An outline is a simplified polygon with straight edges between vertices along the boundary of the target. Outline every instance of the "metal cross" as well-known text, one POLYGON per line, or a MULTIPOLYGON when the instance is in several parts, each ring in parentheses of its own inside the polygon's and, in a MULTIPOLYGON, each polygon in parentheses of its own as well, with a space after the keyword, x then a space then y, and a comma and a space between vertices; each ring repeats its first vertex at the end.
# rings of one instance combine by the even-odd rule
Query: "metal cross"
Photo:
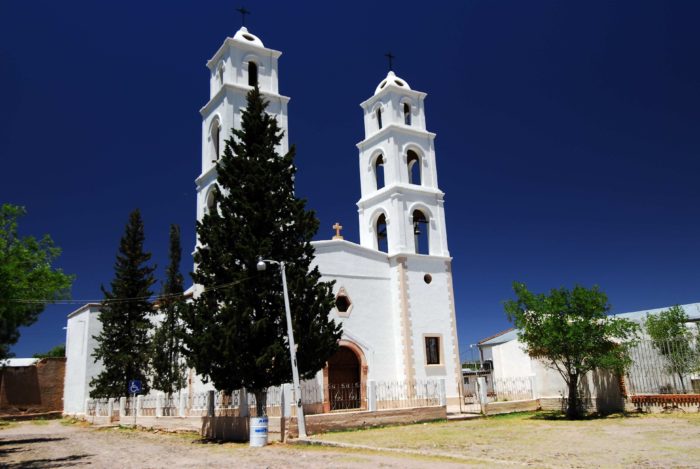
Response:
POLYGON ((387 57, 389 61, 389 71, 393 71, 393 59, 396 57, 392 55, 391 52, 387 52, 389 53, 385 54, 385 57, 387 57))
POLYGON ((343 239, 342 235, 340 233, 343 227, 338 223, 340 222, 337 222, 331 227, 336 230, 336 233, 333 239, 343 239))
POLYGON ((251 13, 251 12, 244 7, 239 7, 241 8, 236 9, 236 11, 240 12, 242 19, 242 26, 245 26, 245 15, 247 15, 251 13))

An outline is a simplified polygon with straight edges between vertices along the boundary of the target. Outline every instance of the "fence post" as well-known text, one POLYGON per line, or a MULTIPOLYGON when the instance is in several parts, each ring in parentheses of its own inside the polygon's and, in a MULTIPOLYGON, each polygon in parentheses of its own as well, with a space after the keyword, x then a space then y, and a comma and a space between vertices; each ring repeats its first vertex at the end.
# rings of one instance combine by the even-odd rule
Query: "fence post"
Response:
POLYGON ((207 416, 210 417, 214 417, 215 413, 215 392, 214 390, 210 390, 207 394, 206 400, 207 410, 207 416))
POLYGON ((535 400, 538 398, 538 395, 536 383, 536 375, 535 377, 534 375, 529 377, 531 387, 532 399, 535 400))
POLYGON ((126 397, 120 397, 119 402, 119 412, 120 418, 126 417, 126 397))
POLYGON ((376 380, 369 380, 367 385, 368 387, 367 393, 368 397, 368 410, 374 413, 377 409, 376 380))
POLYGON ((441 406, 445 406, 447 405, 446 394, 446 380, 445 378, 441 378, 440 380, 439 378, 439 405, 441 406))
POLYGON ((179 411, 178 413, 180 417, 185 417, 186 415, 186 407, 187 393, 181 392, 180 391, 179 398, 179 411))
POLYGON ((246 388, 241 388, 239 391, 239 417, 245 417, 249 416, 249 412, 248 393, 246 388))
POLYGON ((485 377, 478 377, 477 382, 477 392, 482 413, 485 413, 487 401, 487 388, 486 381, 485 377))
POLYGON ((135 415, 140 417, 141 415, 142 417, 143 396, 139 394, 136 398, 136 404, 135 415))
POLYGON ((89 398, 85 400, 85 404, 84 411, 85 416, 87 417, 89 413, 89 406, 90 400, 89 398))
POLYGON ((108 404, 107 408, 109 420, 110 422, 112 419, 112 418, 114 410, 114 398, 109 398, 108 400, 108 404))
POLYGON ((162 406, 163 408, 163 394, 158 394, 156 395, 156 399, 155 416, 158 417, 162 417, 163 415, 162 406))

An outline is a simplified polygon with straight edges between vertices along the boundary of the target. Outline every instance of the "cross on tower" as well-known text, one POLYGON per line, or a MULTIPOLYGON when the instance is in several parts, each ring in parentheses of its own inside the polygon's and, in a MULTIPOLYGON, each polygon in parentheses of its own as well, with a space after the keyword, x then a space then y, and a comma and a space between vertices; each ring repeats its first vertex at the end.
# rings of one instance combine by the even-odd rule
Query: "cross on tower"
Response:
POLYGON ((244 7, 239 7, 241 8, 236 9, 236 11, 240 12, 242 19, 242 26, 245 26, 245 15, 247 15, 251 13, 251 12, 244 7))
POLYGON ((389 71, 393 71, 393 59, 396 57, 392 55, 391 52, 389 52, 385 54, 385 57, 387 57, 389 62, 389 71))
POLYGON ((338 223, 340 222, 337 222, 331 227, 336 230, 336 234, 334 235, 332 239, 336 240, 337 239, 341 240, 344 239, 342 235, 340 233, 343 227, 338 223))

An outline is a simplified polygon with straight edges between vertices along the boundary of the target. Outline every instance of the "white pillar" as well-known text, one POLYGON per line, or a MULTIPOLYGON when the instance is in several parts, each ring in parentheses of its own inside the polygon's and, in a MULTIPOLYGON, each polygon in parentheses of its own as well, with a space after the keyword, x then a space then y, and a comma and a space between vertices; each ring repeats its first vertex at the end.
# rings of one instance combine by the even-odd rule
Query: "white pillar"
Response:
POLYGON ((114 409, 114 398, 109 398, 108 400, 107 413, 108 411, 107 416, 109 417, 109 421, 111 421, 114 409))
POLYGON ((122 418, 126 417, 126 397, 120 397, 119 402, 119 412, 120 418, 122 418))
POLYGON ((163 415, 163 408, 162 410, 163 404, 163 394, 160 393, 156 395, 156 405, 155 416, 158 417, 162 417, 163 415))
POLYGON ((367 385, 368 389, 367 388, 368 404, 368 410, 374 413, 377 409, 376 380, 369 380, 367 385))
POLYGON ((283 400, 285 404, 283 407, 283 415, 286 417, 292 417, 292 409, 291 409, 294 404, 292 397, 292 387, 291 383, 284 383, 282 386, 282 390, 283 400))
POLYGON ((179 399, 179 416, 181 417, 185 417, 186 415, 186 409, 187 393, 183 392, 180 392, 179 399))
POLYGON ((441 406, 445 406, 447 405, 446 394, 446 380, 445 378, 441 378, 440 380, 439 378, 439 393, 440 391, 439 404, 441 406))
POLYGON ((142 416, 143 396, 139 394, 136 398, 136 404, 135 415, 138 416, 142 416))
POLYGON ((532 399, 534 400, 538 398, 538 395, 536 383, 536 376, 530 376, 529 378, 531 387, 532 399))
MULTIPOLYGON (((84 414, 86 417, 88 416, 90 399, 89 398, 85 400, 84 414)), ((95 406, 95 416, 97 413, 97 406, 95 406)))

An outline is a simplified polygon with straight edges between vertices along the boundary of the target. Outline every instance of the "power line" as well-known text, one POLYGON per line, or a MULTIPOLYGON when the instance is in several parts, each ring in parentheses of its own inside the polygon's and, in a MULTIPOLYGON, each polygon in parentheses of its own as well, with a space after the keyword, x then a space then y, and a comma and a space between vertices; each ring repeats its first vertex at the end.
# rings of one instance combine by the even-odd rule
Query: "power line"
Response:
MULTIPOLYGON (((142 300, 149 300, 153 302, 159 301, 165 299, 180 297, 186 297, 185 293, 174 293, 172 294, 155 295, 148 296, 127 298, 107 299, 67 299, 63 300, 59 299, 18 299, 20 298, 4 299, 0 298, 0 302, 5 302, 25 304, 53 304, 64 305, 94 303, 117 303, 142 300)), ((231 287, 254 277, 250 276, 239 280, 227 283, 204 288, 203 293, 209 292, 231 287)))

